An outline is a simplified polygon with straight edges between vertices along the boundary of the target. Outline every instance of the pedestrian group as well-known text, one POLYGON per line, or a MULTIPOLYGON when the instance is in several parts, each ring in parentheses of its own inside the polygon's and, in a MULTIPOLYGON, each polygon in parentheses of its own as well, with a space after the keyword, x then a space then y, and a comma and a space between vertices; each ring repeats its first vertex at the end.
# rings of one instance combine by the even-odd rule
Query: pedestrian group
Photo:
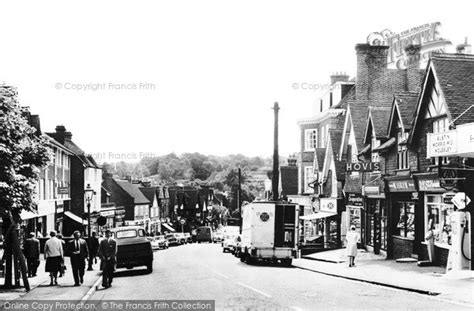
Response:
MULTIPOLYGON (((50 232, 50 237, 46 242, 44 247, 45 271, 50 273, 50 286, 58 285, 58 278, 63 276, 66 268, 64 260, 64 256, 69 256, 74 280, 74 286, 79 286, 84 283, 84 278, 86 262, 89 258, 97 263, 97 255, 101 260, 100 268, 103 272, 103 279, 102 284, 105 289, 111 286, 115 269, 117 246, 116 242, 112 237, 111 230, 106 230, 105 237, 100 243, 94 231, 91 236, 90 247, 85 240, 81 238, 81 234, 78 230, 73 233, 73 239, 67 243, 54 230, 50 232)), ((40 242, 32 231, 24 243, 24 254, 27 260, 28 272, 28 277, 35 277, 40 263, 40 242)))

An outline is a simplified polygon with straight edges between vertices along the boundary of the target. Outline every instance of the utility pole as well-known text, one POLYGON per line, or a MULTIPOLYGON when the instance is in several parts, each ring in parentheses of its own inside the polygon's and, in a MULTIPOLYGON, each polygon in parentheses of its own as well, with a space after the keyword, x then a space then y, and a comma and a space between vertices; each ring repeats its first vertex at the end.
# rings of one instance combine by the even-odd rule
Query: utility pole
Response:
POLYGON ((274 142, 273 165, 272 189, 273 201, 278 201, 279 197, 278 191, 279 185, 279 159, 278 136, 278 120, 279 106, 277 102, 275 102, 273 107, 274 113, 274 142))
POLYGON ((238 186, 237 201, 239 213, 239 222, 240 232, 241 234, 242 226, 242 213, 241 204, 242 206, 241 199, 241 169, 239 166, 238 171, 238 186))

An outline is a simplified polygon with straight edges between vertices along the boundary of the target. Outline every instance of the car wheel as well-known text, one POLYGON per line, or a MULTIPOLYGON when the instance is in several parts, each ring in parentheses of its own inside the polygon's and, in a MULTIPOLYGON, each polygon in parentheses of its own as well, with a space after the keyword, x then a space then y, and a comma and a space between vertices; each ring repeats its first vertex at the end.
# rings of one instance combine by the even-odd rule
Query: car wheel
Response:
POLYGON ((245 262, 250 265, 251 264, 253 264, 253 259, 249 253, 246 253, 245 256, 245 262))
POLYGON ((286 258, 288 259, 284 259, 281 261, 283 266, 287 267, 291 267, 292 263, 292 259, 290 258, 286 258))

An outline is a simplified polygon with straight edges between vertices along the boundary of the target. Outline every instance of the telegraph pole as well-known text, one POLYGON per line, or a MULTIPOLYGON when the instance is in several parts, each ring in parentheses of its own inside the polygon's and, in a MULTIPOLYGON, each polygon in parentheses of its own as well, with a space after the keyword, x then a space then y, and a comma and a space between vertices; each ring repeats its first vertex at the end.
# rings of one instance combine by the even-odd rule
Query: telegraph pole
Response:
POLYGON ((278 120, 279 106, 277 102, 275 102, 273 107, 274 113, 274 142, 273 165, 272 189, 273 201, 277 201, 279 198, 278 190, 279 186, 279 167, 278 134, 278 120))
POLYGON ((241 234, 242 228, 242 209, 241 204, 242 206, 241 197, 241 169, 239 166, 238 171, 238 188, 237 199, 239 214, 239 228, 241 234))

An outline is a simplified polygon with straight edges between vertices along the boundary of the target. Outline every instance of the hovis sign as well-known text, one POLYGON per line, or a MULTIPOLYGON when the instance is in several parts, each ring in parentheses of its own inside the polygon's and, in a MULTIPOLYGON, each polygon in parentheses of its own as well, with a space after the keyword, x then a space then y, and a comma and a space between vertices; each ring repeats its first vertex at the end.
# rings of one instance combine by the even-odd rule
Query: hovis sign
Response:
POLYGON ((353 163, 347 163, 346 166, 346 170, 348 171, 361 172, 365 172, 380 171, 380 163, 378 162, 357 162, 353 163))

